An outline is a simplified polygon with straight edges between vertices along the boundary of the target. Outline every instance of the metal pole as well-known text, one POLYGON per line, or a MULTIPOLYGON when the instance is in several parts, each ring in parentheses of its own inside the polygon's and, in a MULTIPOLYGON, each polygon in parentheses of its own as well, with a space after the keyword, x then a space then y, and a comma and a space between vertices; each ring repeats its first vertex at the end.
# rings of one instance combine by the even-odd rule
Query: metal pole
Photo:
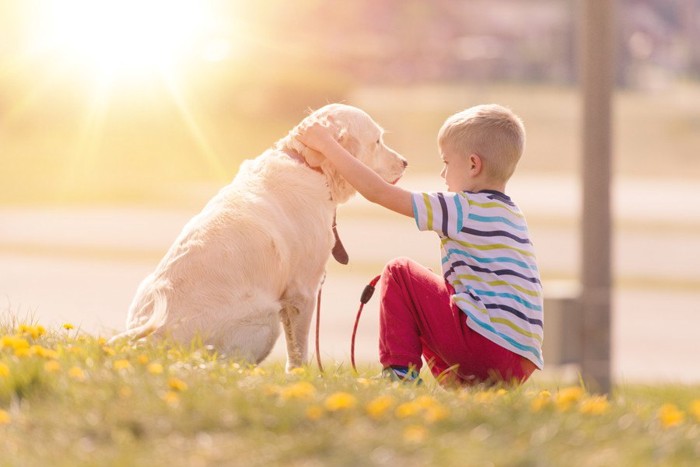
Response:
POLYGON ((608 393, 611 387, 611 222, 610 196, 611 174, 611 97, 613 86, 613 52, 615 45, 613 34, 613 10, 614 0, 580 0, 581 15, 580 66, 583 103, 583 149, 582 153, 583 195, 582 220, 582 283, 581 310, 583 314, 583 344, 582 375, 585 383, 590 390, 608 393))

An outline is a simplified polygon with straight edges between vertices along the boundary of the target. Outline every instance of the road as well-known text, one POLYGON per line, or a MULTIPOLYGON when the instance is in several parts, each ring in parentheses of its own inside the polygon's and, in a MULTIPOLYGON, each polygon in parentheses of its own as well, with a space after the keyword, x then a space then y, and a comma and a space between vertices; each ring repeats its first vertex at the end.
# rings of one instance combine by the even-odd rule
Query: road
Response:
MULTIPOLYGON (((187 220, 198 211, 194 208, 164 209, 98 207, 82 208, 0 208, 0 301, 2 315, 32 316, 49 327, 69 322, 88 332, 109 335, 123 328, 126 311, 139 280, 149 274, 187 220)), ((616 183, 614 204, 615 210, 613 321, 613 373, 617 382, 700 382, 700 367, 697 363, 697 330, 700 326, 700 186, 689 182, 648 183, 640 180, 621 180, 616 183)), ((321 354, 328 366, 334 361, 349 363, 350 338, 361 291, 387 260, 397 256, 410 256, 435 269, 439 268, 436 236, 416 231, 413 220, 388 213, 356 197, 338 211, 339 230, 351 258, 348 267, 330 263, 323 291, 321 329, 321 354)), ((528 216, 547 292, 556 293, 561 286, 570 287, 579 269, 578 187, 574 179, 539 176, 514 179, 508 191, 528 216)), ((357 360, 371 362, 377 359, 377 297, 365 308, 358 335, 357 360)), ((403 183, 410 188, 442 189, 438 180, 409 178, 403 183)), ((284 358, 284 344, 279 341, 271 358, 284 358)))

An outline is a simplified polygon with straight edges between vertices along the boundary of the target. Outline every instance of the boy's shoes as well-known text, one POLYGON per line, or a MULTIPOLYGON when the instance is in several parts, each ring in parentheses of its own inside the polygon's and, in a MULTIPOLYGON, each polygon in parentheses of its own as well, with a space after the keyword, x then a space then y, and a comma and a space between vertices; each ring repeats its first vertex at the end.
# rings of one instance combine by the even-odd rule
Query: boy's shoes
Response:
POLYGON ((418 372, 407 367, 397 366, 392 366, 382 369, 382 377, 393 382, 399 382, 419 385, 423 383, 422 379, 420 377, 418 372))

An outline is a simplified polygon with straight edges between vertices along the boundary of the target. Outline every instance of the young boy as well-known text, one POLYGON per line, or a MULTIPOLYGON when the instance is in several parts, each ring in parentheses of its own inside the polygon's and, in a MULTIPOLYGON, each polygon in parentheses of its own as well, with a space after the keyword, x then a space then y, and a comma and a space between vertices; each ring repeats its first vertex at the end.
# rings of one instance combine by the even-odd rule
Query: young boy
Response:
POLYGON ((407 258, 398 258, 387 264, 381 276, 380 329, 380 357, 384 374, 394 380, 418 381, 423 356, 440 383, 462 385, 524 382, 534 370, 543 367, 541 348, 543 335, 542 289, 533 249, 524 217, 512 200, 504 194, 506 185, 523 153, 525 138, 524 124, 513 112, 499 105, 479 105, 455 114, 446 120, 438 134, 438 144, 444 165, 441 173, 449 191, 437 193, 413 193, 384 181, 336 142, 333 131, 316 122, 296 137, 304 144, 324 154, 344 177, 367 199, 398 213, 415 218, 419 230, 435 230, 441 241, 443 277, 407 258))

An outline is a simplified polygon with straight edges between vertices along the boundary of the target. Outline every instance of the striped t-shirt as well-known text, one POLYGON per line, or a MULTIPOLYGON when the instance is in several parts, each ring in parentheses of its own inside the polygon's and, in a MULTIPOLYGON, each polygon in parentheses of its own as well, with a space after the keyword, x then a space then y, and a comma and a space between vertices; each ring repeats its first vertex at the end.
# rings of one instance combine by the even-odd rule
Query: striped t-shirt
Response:
POLYGON ((538 368, 542 369, 543 311, 542 289, 533 247, 528 235, 528 229, 524 216, 508 196, 497 191, 486 190, 478 192, 413 193, 413 210, 418 229, 436 231, 441 239, 442 267, 445 280, 456 290, 451 300, 467 315, 467 326, 496 343, 532 361, 538 368))

